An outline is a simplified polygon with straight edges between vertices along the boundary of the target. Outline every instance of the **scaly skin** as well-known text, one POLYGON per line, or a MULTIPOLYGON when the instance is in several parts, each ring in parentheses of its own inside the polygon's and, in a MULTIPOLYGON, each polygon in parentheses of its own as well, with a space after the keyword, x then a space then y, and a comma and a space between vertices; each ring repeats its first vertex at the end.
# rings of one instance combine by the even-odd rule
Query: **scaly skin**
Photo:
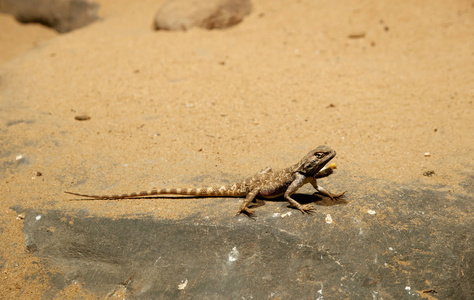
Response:
POLYGON ((91 195, 66 192, 64 193, 95 199, 124 199, 138 197, 143 197, 157 195, 184 195, 208 197, 246 197, 239 209, 238 214, 243 213, 250 216, 254 214, 253 210, 249 208, 250 203, 257 197, 267 198, 275 198, 283 195, 290 205, 304 213, 308 213, 314 210, 313 206, 309 204, 302 205, 296 201, 290 196, 305 184, 310 183, 315 189, 317 193, 329 197, 334 200, 343 197, 345 192, 338 194, 333 194, 327 191, 317 184, 316 178, 326 177, 332 173, 332 169, 323 167, 336 155, 335 151, 326 146, 320 146, 311 151, 300 161, 294 165, 278 171, 273 171, 269 167, 251 177, 248 178, 241 182, 226 186, 202 188, 169 188, 118 195, 91 195))

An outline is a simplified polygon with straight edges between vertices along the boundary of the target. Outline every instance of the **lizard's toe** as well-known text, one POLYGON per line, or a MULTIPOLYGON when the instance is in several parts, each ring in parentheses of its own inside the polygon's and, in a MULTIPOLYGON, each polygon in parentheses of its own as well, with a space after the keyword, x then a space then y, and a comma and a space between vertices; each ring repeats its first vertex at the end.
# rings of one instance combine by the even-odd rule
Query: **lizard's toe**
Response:
POLYGON ((297 208, 304 214, 306 213, 310 214, 315 211, 315 208, 310 204, 306 204, 304 205, 299 205, 301 206, 297 208))
POLYGON ((253 217, 255 212, 253 211, 255 210, 250 209, 246 207, 246 208, 241 209, 237 214, 238 215, 242 214, 242 213, 250 217, 253 217))
POLYGON ((345 196, 346 191, 344 191, 344 192, 336 194, 332 194, 331 197, 332 200, 336 201, 336 200, 344 198, 345 196))

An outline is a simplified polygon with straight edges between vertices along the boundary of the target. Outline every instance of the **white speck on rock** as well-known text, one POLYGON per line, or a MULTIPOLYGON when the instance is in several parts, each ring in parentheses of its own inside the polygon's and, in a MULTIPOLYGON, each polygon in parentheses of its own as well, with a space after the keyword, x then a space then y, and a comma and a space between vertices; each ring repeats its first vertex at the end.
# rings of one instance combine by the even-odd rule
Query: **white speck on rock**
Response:
POLYGON ((239 255, 239 252, 236 247, 233 247, 233 248, 229 254, 228 257, 228 261, 230 262, 234 262, 238 259, 239 255))
POLYGON ((178 290, 182 290, 186 288, 188 281, 186 278, 185 280, 181 282, 178 286, 178 290))
POLYGON ((327 224, 331 224, 333 221, 333 220, 330 214, 327 214, 326 219, 325 217, 325 221, 327 224))

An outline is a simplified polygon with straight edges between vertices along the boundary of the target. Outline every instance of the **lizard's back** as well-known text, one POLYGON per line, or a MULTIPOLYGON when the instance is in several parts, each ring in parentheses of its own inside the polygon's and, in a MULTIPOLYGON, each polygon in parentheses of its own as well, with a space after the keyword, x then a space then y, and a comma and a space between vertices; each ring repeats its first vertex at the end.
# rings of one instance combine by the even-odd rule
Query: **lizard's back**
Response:
POLYGON ((245 190, 245 193, 249 193, 251 191, 255 189, 259 189, 258 195, 265 198, 272 198, 280 196, 284 194, 288 187, 295 179, 293 167, 288 168, 276 171, 271 171, 258 173, 253 176, 248 178, 240 183, 240 187, 245 190))

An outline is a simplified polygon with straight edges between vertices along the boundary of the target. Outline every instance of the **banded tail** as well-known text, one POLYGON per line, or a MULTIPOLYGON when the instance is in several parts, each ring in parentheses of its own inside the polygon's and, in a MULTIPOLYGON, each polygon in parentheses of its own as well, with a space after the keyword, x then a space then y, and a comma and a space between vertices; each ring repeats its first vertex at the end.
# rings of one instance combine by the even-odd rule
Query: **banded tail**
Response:
POLYGON ((104 200, 109 199, 123 199, 140 197, 144 197, 156 195, 186 195, 190 196, 225 197, 241 197, 246 195, 246 193, 239 190, 237 184, 229 186, 212 187, 204 188, 173 188, 155 189, 148 191, 135 192, 127 194, 103 195, 92 195, 82 194, 65 191, 65 193, 73 195, 78 196, 95 199, 100 199, 104 200))

